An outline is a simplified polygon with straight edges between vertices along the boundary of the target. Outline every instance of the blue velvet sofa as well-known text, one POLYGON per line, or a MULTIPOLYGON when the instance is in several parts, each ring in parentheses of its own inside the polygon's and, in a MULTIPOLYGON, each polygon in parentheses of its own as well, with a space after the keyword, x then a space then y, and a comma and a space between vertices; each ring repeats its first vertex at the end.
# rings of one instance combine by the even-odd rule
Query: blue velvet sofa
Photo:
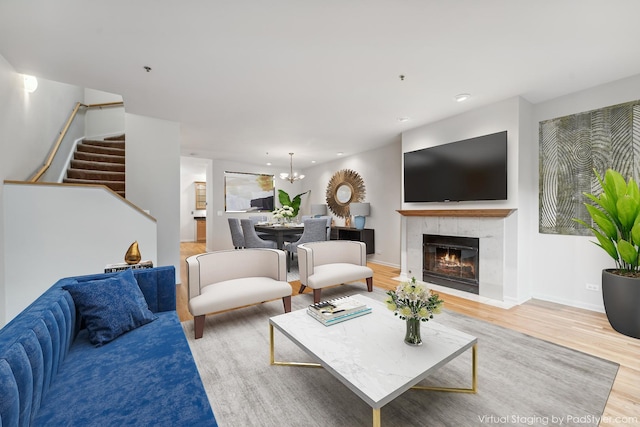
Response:
POLYGON ((129 271, 134 288, 136 282, 151 316, 142 324, 106 342, 96 345, 91 341, 90 318, 74 300, 76 294, 69 293, 70 286, 84 286, 116 280, 121 273, 102 274, 62 279, 56 283, 0 331, 0 423, 1 427, 16 426, 217 426, 216 422, 176 311, 175 269, 171 266, 129 271))

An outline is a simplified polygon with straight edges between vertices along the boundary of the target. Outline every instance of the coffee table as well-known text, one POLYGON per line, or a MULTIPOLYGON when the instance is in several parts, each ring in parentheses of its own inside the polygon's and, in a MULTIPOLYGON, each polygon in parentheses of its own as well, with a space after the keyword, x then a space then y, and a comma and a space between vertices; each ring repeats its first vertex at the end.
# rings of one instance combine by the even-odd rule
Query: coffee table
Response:
POLYGON ((275 365, 310 367, 323 367, 369 405, 373 408, 373 427, 380 427, 380 408, 411 388, 417 389, 469 393, 477 393, 477 338, 433 321, 423 323, 421 333, 424 345, 410 346, 404 343, 405 323, 393 315, 383 303, 362 295, 352 295, 373 309, 369 314, 326 327, 307 314, 306 308, 270 318, 270 364, 275 365), (471 388, 434 387, 416 386, 421 380, 472 347, 471 388), (275 361, 274 328, 278 330, 311 356, 318 363, 275 361))

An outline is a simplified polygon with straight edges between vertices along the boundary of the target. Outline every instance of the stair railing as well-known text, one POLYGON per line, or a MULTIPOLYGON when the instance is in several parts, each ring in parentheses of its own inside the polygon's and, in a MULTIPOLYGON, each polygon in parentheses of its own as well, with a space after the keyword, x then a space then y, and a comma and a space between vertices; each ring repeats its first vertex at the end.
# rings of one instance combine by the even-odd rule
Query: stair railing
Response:
POLYGON ((113 102, 93 104, 85 104, 77 102, 65 125, 59 135, 52 149, 43 165, 32 177, 28 179, 28 182, 37 182, 48 169, 52 163, 68 130, 76 116, 80 108, 88 108, 86 109, 119 106, 123 106, 124 102, 113 102))

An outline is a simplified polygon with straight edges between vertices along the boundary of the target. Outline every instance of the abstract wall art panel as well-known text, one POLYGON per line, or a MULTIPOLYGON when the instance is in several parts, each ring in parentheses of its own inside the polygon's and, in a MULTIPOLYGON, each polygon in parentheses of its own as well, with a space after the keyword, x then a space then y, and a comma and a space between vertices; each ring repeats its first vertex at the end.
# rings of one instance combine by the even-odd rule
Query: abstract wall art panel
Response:
POLYGON ((582 203, 589 201, 583 193, 599 194, 601 189, 593 170, 602 175, 609 168, 615 169, 626 178, 633 177, 637 182, 640 171, 640 100, 539 122, 539 232, 547 234, 582 235, 591 235, 591 231, 572 220, 577 217, 591 224, 591 219, 582 203))
POLYGON ((225 212, 254 212, 273 211, 275 195, 274 175, 232 172, 225 171, 225 212))

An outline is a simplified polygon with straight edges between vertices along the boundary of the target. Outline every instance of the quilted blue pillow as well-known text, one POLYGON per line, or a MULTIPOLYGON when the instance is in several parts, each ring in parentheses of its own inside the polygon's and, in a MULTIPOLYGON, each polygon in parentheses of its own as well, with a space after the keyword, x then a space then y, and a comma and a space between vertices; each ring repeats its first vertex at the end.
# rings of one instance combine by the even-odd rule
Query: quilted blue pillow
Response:
POLYGON ((127 332, 152 321, 157 318, 150 310, 133 274, 133 270, 129 269, 104 279, 73 283, 63 286, 71 295, 80 314, 85 321, 90 342, 98 347, 107 343, 127 332))

